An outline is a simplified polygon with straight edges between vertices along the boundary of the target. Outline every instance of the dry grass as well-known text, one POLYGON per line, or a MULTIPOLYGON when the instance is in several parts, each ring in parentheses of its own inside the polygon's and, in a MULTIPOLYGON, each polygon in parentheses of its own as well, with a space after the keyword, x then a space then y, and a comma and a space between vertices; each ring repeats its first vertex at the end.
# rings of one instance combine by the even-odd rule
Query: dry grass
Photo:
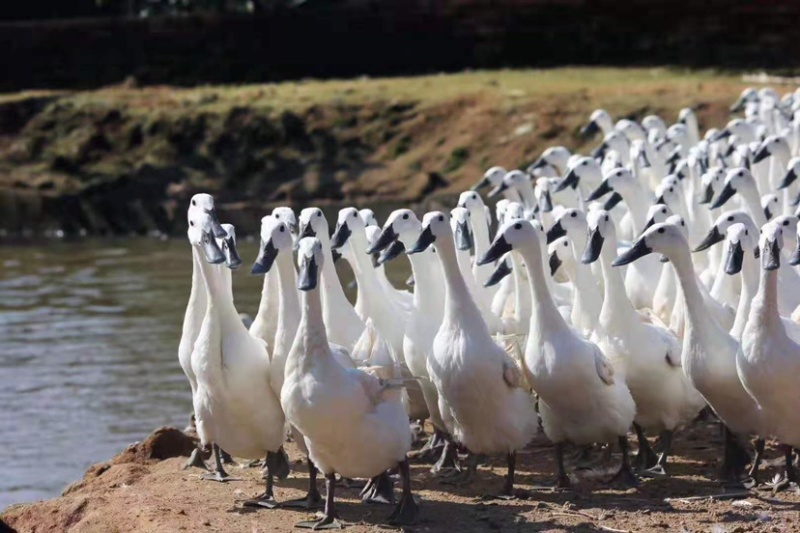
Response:
MULTIPOLYGON (((264 111, 300 110, 317 105, 360 105, 374 101, 414 101, 426 105, 433 105, 461 97, 478 96, 494 98, 501 103, 524 102, 531 99, 578 92, 593 100, 604 101, 613 113, 615 106, 629 108, 632 102, 651 102, 653 95, 668 90, 690 99, 693 95, 710 89, 735 94, 743 87, 740 77, 711 71, 693 71, 663 68, 635 69, 603 68, 559 68, 543 70, 514 70, 484 71, 397 78, 361 78, 349 80, 318 81, 314 80, 239 86, 203 86, 185 89, 162 86, 156 86, 139 89, 116 86, 76 93, 67 99, 76 106, 123 107, 132 113, 151 113, 155 111, 171 114, 185 113, 187 109, 211 113, 223 113, 235 106, 245 106, 264 111)), ((20 98, 20 94, 0 95, 0 101, 20 98)))

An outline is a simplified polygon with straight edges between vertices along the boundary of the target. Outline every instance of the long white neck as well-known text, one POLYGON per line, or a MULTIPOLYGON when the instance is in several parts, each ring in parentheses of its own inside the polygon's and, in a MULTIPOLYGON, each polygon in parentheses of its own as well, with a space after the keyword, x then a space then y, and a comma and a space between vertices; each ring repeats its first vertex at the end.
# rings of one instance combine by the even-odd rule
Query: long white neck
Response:
POLYGON ((308 373, 314 364, 320 362, 320 358, 331 358, 325 324, 323 319, 321 299, 319 289, 307 291, 302 291, 301 300, 301 318, 297 333, 286 363, 287 370, 291 368, 303 373, 308 373))
POLYGON ((749 331, 756 329, 769 335, 778 338, 786 336, 785 330, 781 321, 777 303, 778 295, 778 270, 768 270, 761 268, 758 291, 752 302, 749 316, 744 335, 747 335, 749 331))
POLYGON ((628 208, 634 223, 635 234, 637 235, 642 232, 647 221, 647 211, 650 201, 641 185, 637 183, 622 195, 624 202, 628 208))
POLYGON ((693 349, 694 345, 700 344, 706 352, 718 342, 729 336, 716 322, 711 316, 705 305, 698 283, 693 264, 687 247, 669 256, 670 261, 675 269, 681 288, 685 307, 684 308, 686 315, 683 343, 683 351, 684 357, 690 357, 695 353, 693 349))
POLYGON ((760 227, 766 224, 767 220, 761 205, 760 195, 758 191, 755 187, 751 187, 743 187, 740 193, 744 200, 745 205, 757 227, 760 227))
POLYGON ((279 312, 277 329, 275 339, 275 345, 272 352, 273 362, 278 358, 285 357, 293 344, 301 317, 301 311, 296 286, 296 276, 291 251, 280 252, 275 261, 278 273, 279 283, 279 312))
POLYGON ((525 209, 533 209, 537 204, 536 198, 531 184, 529 181, 521 184, 518 190, 523 203, 525 209))
POLYGON ((603 244, 600 258, 604 280, 604 296, 597 326, 610 336, 628 335, 633 327, 639 324, 639 319, 627 295, 623 278, 619 268, 614 268, 612 264, 616 256, 617 243, 615 238, 609 238, 603 244))
POLYGON ((528 333, 529 337, 535 334, 541 338, 545 332, 554 333, 569 331, 569 327, 557 309, 547 285, 545 271, 541 257, 543 254, 532 245, 522 247, 517 250, 523 258, 530 284, 532 311, 528 333))
POLYGON ((585 231, 572 231, 569 236, 572 252, 575 259, 575 275, 571 316, 574 326, 583 331, 592 331, 600 311, 602 294, 590 265, 583 264, 580 259, 586 246, 587 237, 585 231))
MULTIPOLYGON (((510 256, 512 264, 512 271, 514 276, 515 292, 515 310, 514 315, 517 323, 527 327, 530 321, 532 314, 532 304, 531 300, 529 282, 523 263, 520 259, 517 254, 511 252, 510 256)), ((552 281, 548 275, 546 281, 552 281)))
POLYGON ((260 338, 272 346, 277 326, 277 317, 279 290, 278 274, 275 269, 271 269, 265 274, 262 286, 262 293, 258 311, 250 328, 250 333, 255 337, 260 338))
POLYGON ((488 337, 489 332, 480 311, 471 294, 459 268, 454 242, 452 234, 446 234, 436 238, 435 248, 441 263, 445 280, 445 302, 443 318, 443 328, 445 323, 452 324, 467 324, 471 327, 482 328, 488 337))
POLYGON ((732 327, 730 333, 735 339, 740 339, 744 331, 753 299, 758 289, 759 280, 758 275, 759 268, 758 261, 750 252, 745 251, 742 265, 741 276, 741 291, 734 322, 732 327))
POLYGON ((184 317, 182 333, 181 344, 185 342, 192 346, 199 333, 206 310, 207 304, 207 292, 203 276, 200 253, 193 245, 192 248, 192 276, 190 293, 184 317))
MULTIPOLYGON (((426 316, 442 318, 444 308, 444 280, 441 267, 432 248, 430 248, 420 253, 408 256, 411 266, 414 279, 414 308, 425 312, 426 316)), ((412 246, 415 239, 409 239, 410 242, 402 241, 405 247, 412 246)))

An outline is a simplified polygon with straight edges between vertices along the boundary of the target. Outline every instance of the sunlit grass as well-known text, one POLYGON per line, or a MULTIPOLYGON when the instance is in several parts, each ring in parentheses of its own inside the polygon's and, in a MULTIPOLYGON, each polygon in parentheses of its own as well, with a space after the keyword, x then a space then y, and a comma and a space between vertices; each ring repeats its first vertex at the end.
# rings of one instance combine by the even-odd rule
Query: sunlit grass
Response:
MULTIPOLYGON (((734 95, 745 86, 738 75, 707 70, 697 71, 668 68, 558 68, 539 70, 502 70, 391 78, 364 78, 322 81, 315 80, 235 86, 202 86, 191 88, 156 86, 137 89, 118 86, 92 91, 81 91, 62 98, 62 102, 78 106, 121 108, 132 114, 148 113, 181 114, 187 111, 209 113, 226 113, 233 107, 244 106, 269 112, 296 111, 315 105, 361 105, 374 101, 411 101, 424 106, 461 97, 479 96, 497 99, 498 103, 520 103, 545 97, 575 94, 584 99, 615 103, 629 107, 639 100, 652 102, 661 90, 668 92, 672 98, 690 98, 702 90, 734 95)), ((0 94, 0 103, 30 96, 36 93, 0 94)))

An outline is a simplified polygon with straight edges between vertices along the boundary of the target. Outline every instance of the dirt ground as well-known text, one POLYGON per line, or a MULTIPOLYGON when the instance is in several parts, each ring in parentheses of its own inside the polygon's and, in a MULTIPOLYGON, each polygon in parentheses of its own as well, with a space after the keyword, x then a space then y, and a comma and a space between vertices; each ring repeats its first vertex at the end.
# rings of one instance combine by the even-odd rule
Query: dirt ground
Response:
MULTIPOLYGON (((570 491, 556 491, 546 486, 554 480, 555 467, 553 449, 543 436, 519 455, 517 481, 522 497, 512 501, 491 499, 501 488, 505 471, 503 458, 491 457, 491 466, 481 466, 473 484, 463 487, 448 486, 429 472, 430 464, 412 464, 413 489, 421 501, 420 521, 403 531, 434 531, 475 532, 481 531, 616 532, 658 531, 731 533, 800 531, 800 495, 762 490, 727 492, 717 481, 721 443, 715 422, 698 422, 677 436, 668 478, 642 479, 637 489, 620 490, 607 487, 602 483, 620 462, 617 453, 604 460, 602 452, 596 454, 597 467, 578 471, 570 491)), ((164 429, 106 463, 93 466, 82 480, 69 487, 61 498, 7 508, 0 519, 17 532, 174 532, 183 531, 255 533, 292 530, 296 522, 309 519, 310 513, 284 509, 269 510, 244 507, 242 502, 261 493, 260 468, 229 466, 229 473, 243 479, 223 484, 199 480, 200 469, 183 470, 184 457, 159 458, 187 453, 191 446, 177 430, 164 429)), ((383 525, 392 507, 361 504, 357 489, 338 488, 337 509, 347 530, 356 533, 397 529, 383 525)), ((276 484, 275 495, 278 502, 303 496, 307 481, 305 466, 293 444, 286 445, 294 471, 289 478, 276 484)), ((768 480, 780 470, 780 453, 770 446, 762 480, 768 480)))

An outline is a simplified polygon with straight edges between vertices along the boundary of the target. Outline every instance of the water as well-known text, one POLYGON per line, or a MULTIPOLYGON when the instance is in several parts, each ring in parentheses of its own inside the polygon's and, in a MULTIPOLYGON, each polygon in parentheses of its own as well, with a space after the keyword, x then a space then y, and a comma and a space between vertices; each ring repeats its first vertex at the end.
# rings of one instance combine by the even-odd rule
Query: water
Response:
MULTIPOLYGON (((0 246, 0 448, 3 452, 3 474, 0 478, 0 510, 11 504, 57 496, 70 482, 79 479, 89 465, 106 460, 162 425, 186 427, 191 411, 191 391, 176 358, 191 275, 191 251, 186 240, 107 239, 66 242, 54 240, 32 244, 0 246)), ((233 277, 237 310, 254 315, 258 307, 262 278, 249 275, 249 264, 256 256, 256 242, 241 242, 239 246, 244 265, 233 277)), ((400 259, 391 264, 390 276, 399 287, 409 274, 407 259, 400 259)), ((346 266, 340 269, 345 285, 353 279, 346 266)))

